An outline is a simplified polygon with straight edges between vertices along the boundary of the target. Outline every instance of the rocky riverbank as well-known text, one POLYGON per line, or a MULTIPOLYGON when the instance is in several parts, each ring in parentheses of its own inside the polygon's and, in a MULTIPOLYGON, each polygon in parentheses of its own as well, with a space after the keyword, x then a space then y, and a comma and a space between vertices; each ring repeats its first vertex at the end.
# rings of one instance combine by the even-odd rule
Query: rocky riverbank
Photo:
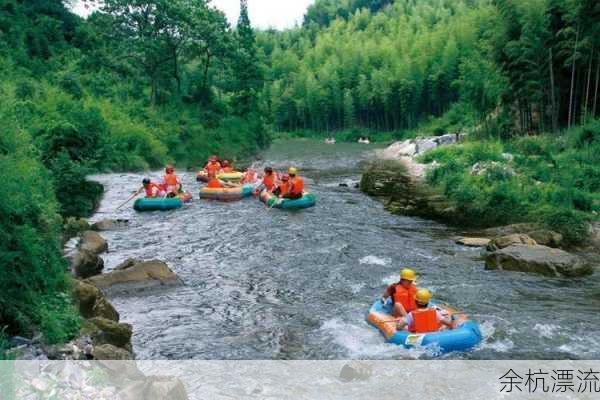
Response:
MULTIPOLYGON (((426 165, 418 162, 417 157, 433 149, 458 143, 463 139, 465 135, 454 134, 442 136, 412 139, 395 143, 385 149, 376 152, 376 157, 367 167, 360 184, 361 190, 383 202, 386 209, 392 213, 437 220, 460 227, 463 219, 455 206, 440 190, 429 185, 425 179, 428 170, 439 167, 434 163, 426 165)), ((590 241, 587 249, 574 249, 566 247, 562 235, 537 224, 516 224, 507 226, 475 231, 466 232, 465 237, 457 238, 457 243, 467 246, 485 248, 486 268, 534 273, 552 276, 574 277, 591 274, 598 261, 597 254, 600 248, 600 227, 597 223, 590 226, 590 241), (580 254, 572 254, 567 251, 574 251, 580 254)), ((479 169, 486 166, 476 165, 473 173, 478 173, 479 169)), ((506 154, 507 160, 512 155, 506 154)))
POLYGON ((98 232, 117 229, 126 229, 128 221, 118 220, 104 220, 91 225, 84 219, 70 219, 65 227, 65 257, 69 263, 69 269, 74 278, 72 292, 74 303, 81 317, 81 331, 80 336, 66 344, 58 345, 46 345, 38 338, 30 339, 17 337, 10 339, 13 345, 12 354, 19 360, 129 360, 135 358, 131 342, 133 328, 130 324, 121 322, 119 313, 111 303, 108 296, 125 293, 138 292, 157 287, 178 285, 182 282, 166 263, 156 260, 140 260, 128 259, 109 272, 104 273, 104 261, 101 255, 109 251, 109 244, 98 232))

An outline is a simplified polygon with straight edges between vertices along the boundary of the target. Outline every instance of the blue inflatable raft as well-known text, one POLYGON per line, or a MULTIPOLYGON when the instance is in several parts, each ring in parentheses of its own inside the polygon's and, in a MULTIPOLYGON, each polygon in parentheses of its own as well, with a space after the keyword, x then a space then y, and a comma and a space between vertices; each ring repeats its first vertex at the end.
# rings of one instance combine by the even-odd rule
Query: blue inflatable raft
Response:
POLYGON ((392 305, 390 301, 384 305, 379 299, 372 306, 369 311, 367 318, 368 322, 380 330, 388 342, 408 348, 419 346, 426 347, 430 347, 443 353, 455 351, 465 351, 471 349, 481 341, 482 337, 478 324, 449 306, 431 301, 433 304, 445 314, 450 315, 453 321, 453 325, 452 329, 446 328, 436 332, 421 334, 417 334, 411 333, 405 330, 396 330, 396 323, 393 322, 396 318, 391 315, 392 311, 392 305))
POLYGON ((135 201, 134 205, 134 209, 139 212, 152 211, 166 211, 181 208, 185 202, 180 198, 142 198, 135 201))

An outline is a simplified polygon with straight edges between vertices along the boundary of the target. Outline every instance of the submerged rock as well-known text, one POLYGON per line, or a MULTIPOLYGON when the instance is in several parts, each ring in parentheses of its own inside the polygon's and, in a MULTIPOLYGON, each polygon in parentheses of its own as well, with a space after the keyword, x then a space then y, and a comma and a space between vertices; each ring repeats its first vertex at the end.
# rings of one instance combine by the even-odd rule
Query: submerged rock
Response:
POLYGON ((148 376, 145 380, 134 382, 126 387, 118 393, 118 398, 125 400, 135 400, 139 399, 154 400, 160 400, 164 399, 175 400, 189 400, 185 386, 180 379, 172 377, 158 376, 148 376))
POLYGON ((593 271, 591 266, 586 261, 579 257, 561 250, 539 245, 532 246, 521 244, 515 244, 488 254, 486 258, 486 269, 494 270, 495 269, 533 273, 556 277, 577 277, 591 274, 593 271))
POLYGON ((81 240, 79 246, 80 250, 85 250, 95 254, 99 254, 108 251, 108 244, 106 240, 95 231, 86 231, 81 234, 81 240))
POLYGON ((104 219, 94 223, 90 228, 95 231, 109 231, 122 229, 128 226, 130 220, 120 219, 104 219))
POLYGON ((469 237, 464 237, 456 240, 456 243, 464 246, 471 247, 485 247, 489 244, 491 240, 487 238, 469 237))
POLYGON ((517 244, 522 244, 530 246, 534 246, 537 245, 537 242, 527 235, 521 234, 512 234, 510 235, 502 236, 494 238, 490 242, 487 246, 487 251, 494 251, 505 248, 512 245, 517 244))
POLYGON ((88 282, 105 292, 114 292, 136 290, 141 290, 158 286, 168 286, 181 284, 179 277, 170 269, 166 263, 159 261, 150 261, 140 262, 133 260, 129 260, 109 273, 98 275, 88 279, 88 282))
POLYGON ((347 382, 351 381, 362 380, 366 380, 370 378, 373 374, 373 370, 371 365, 366 362, 355 361, 351 361, 343 366, 340 372, 340 379, 347 382))

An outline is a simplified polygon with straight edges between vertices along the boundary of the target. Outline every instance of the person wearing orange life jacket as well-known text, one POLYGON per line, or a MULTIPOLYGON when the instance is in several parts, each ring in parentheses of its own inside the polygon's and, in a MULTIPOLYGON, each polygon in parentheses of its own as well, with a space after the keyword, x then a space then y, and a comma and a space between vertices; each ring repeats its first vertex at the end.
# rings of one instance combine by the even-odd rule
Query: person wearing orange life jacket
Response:
POLYGON ((418 290, 414 282, 416 281, 416 274, 414 270, 407 268, 403 268, 400 273, 400 281, 387 287, 382 297, 382 302, 386 302, 388 298, 391 298, 394 306, 393 307, 392 315, 396 317, 403 317, 407 315, 407 313, 416 309, 415 295, 418 290))
POLYGON ((256 183, 258 178, 257 175, 256 170, 252 168, 249 168, 245 173, 241 181, 242 184, 252 184, 256 183))
POLYGON ((163 184, 167 193, 169 197, 175 196, 182 191, 182 187, 181 182, 175 173, 175 169, 172 165, 168 165, 165 169, 165 175, 163 179, 163 184))
POLYGON ((283 174, 281 178, 281 181, 278 186, 274 189, 273 194, 278 197, 285 197, 289 192, 291 187, 290 176, 287 174, 283 174))
POLYGON ((266 167, 264 170, 264 174, 260 185, 257 191, 259 192, 263 190, 268 190, 266 191, 272 192, 276 188, 278 181, 278 175, 274 171, 272 167, 266 167))
POLYGON ((289 199, 297 199, 301 198, 304 194, 304 181, 301 177, 297 175, 299 171, 294 167, 290 167, 288 172, 290 179, 290 188, 288 193, 282 197, 289 199))
POLYGON ((412 333, 423 334, 425 333, 436 332, 444 325, 450 328, 452 327, 451 317, 443 315, 441 311, 430 304, 430 302, 432 295, 430 291, 426 289, 419 289, 415 295, 416 309, 408 313, 397 325, 397 329, 405 329, 412 333))
POLYGON ((138 194, 145 190, 146 198, 154 198, 163 197, 167 194, 165 192, 161 187, 161 186, 153 182, 150 179, 147 178, 143 179, 143 186, 138 192, 138 194))
POLYGON ((209 175, 213 174, 214 175, 218 174, 222 167, 220 162, 218 160, 217 156, 210 156, 209 160, 204 169, 207 174, 209 175))
POLYGON ((228 160, 224 160, 222 164, 222 168, 221 171, 223 173, 230 173, 235 172, 234 168, 231 166, 229 161, 228 160))

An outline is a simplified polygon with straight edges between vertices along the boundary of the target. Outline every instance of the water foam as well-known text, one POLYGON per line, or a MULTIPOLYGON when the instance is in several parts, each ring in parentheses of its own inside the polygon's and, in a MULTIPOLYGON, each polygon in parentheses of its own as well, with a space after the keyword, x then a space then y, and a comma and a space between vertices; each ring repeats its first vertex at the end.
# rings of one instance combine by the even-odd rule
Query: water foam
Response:
POLYGON ((365 264, 370 265, 385 266, 390 264, 391 263, 391 259, 387 258, 381 258, 373 255, 369 255, 364 257, 359 260, 359 263, 363 265, 365 264))

